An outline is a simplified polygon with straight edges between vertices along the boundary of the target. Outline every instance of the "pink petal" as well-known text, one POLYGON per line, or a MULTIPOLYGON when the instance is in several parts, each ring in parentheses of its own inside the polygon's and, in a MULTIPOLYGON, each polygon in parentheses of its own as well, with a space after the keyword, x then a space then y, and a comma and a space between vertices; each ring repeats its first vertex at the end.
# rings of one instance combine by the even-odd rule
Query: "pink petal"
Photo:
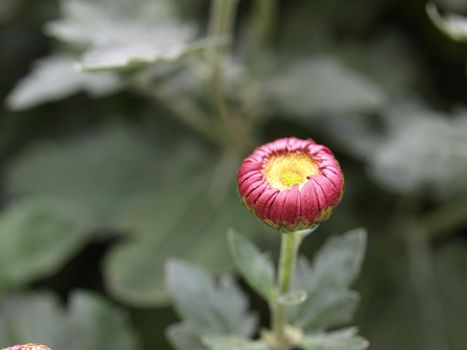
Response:
POLYGON ((290 190, 283 191, 287 193, 284 203, 281 215, 281 221, 284 221, 292 225, 296 222, 299 213, 297 204, 299 200, 299 194, 298 185, 294 185, 290 190))
POLYGON ((264 218, 267 216, 266 207, 267 209, 268 204, 270 204, 272 199, 279 193, 279 190, 269 187, 263 191, 263 192, 257 200, 255 204, 255 206, 256 212, 259 217, 264 218))
POLYGON ((281 219, 281 215, 283 210, 283 208, 287 193, 287 191, 280 191, 275 200, 271 205, 268 217, 271 221, 277 224, 279 224, 281 219))

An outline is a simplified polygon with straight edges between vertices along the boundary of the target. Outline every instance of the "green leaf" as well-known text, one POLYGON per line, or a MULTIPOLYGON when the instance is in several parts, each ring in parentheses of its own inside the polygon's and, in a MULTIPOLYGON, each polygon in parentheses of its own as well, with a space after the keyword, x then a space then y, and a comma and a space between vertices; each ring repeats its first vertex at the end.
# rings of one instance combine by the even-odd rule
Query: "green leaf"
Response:
POLYGON ((311 60, 301 61, 284 68, 269 80, 266 87, 271 99, 271 103, 275 104, 280 111, 301 117, 308 118, 313 115, 326 114, 341 114, 345 115, 378 110, 386 104, 386 97, 384 93, 375 83, 344 66, 332 57, 319 57, 311 60))
POLYGON ((230 252, 236 267, 240 273, 251 287, 267 300, 271 301, 274 293, 274 267, 270 257, 260 252, 255 245, 243 236, 232 230, 228 232, 228 237, 230 252))
POLYGON ((150 137, 141 129, 114 127, 96 131, 87 135, 80 135, 65 142, 43 143, 34 146, 12 164, 7 179, 7 187, 11 195, 48 197, 71 208, 74 218, 94 232, 132 232, 132 237, 113 248, 105 261, 104 271, 107 285, 113 294, 123 300, 140 305, 153 305, 167 302, 163 267, 168 257, 180 257, 202 265, 215 272, 224 271, 231 266, 227 244, 223 233, 233 226, 252 234, 264 231, 264 227, 244 209, 235 191, 234 176, 235 170, 232 165, 219 174, 217 169, 216 158, 194 142, 165 137, 164 132, 150 137))
POLYGON ((324 282, 331 284, 337 287, 346 287, 353 283, 360 271, 364 256, 366 247, 366 231, 360 228, 348 232, 340 237, 334 237, 327 241, 323 248, 319 251, 314 260, 313 265, 313 272, 315 277, 323 283, 324 282))
POLYGON ((164 0, 160 1, 120 0, 117 4, 104 0, 100 0, 93 2, 82 0, 63 0, 63 6, 64 17, 48 24, 46 28, 48 33, 64 41, 77 45, 82 45, 86 48, 79 65, 81 69, 90 71, 105 70, 126 69, 161 61, 175 61, 186 54, 212 44, 204 41, 192 42, 196 28, 176 20, 173 2, 164 0))
POLYGON ((110 94, 118 90, 123 86, 118 76, 108 73, 92 74, 78 71, 75 66, 75 59, 69 56, 60 55, 48 57, 40 60, 36 63, 30 75, 20 80, 17 85, 7 98, 7 104, 10 109, 17 110, 21 110, 31 108, 46 102, 55 101, 65 98, 81 91, 86 91, 91 97, 98 97, 110 94))
MULTIPOLYGON (((207 169, 181 169, 179 173, 183 178, 176 181, 174 172, 171 179, 164 188, 155 187, 156 193, 146 189, 146 195, 135 196, 134 201, 129 201, 128 206, 120 215, 127 227, 139 233, 134 239, 121 245, 112 251, 106 260, 105 269, 108 284, 115 295, 127 301, 140 305, 152 305, 167 302, 167 295, 163 281, 163 266, 168 258, 178 257, 200 265, 214 272, 223 272, 232 266, 224 233, 230 227, 234 226, 243 231, 253 234, 263 232, 265 228, 245 210, 238 198, 233 181, 229 180, 219 188, 219 192, 210 192, 213 181, 212 166, 207 169), (184 177, 188 172, 191 177, 184 177)), ((207 158, 197 160, 197 164, 207 164, 207 158)), ((228 177, 235 172, 232 168, 225 176, 228 177)))
POLYGON ((78 222, 66 205, 44 198, 36 198, 34 199, 24 199, 14 204, 1 214, 0 219, 0 288, 17 287, 32 280, 45 277, 55 272, 72 256, 81 248, 86 241, 86 230, 78 222))
POLYGON ((436 5, 433 3, 428 3, 426 7, 426 11, 433 22, 439 29, 452 39, 463 42, 467 41, 467 18, 459 15, 451 14, 443 18, 439 12, 436 5))
POLYGON ((413 192, 430 190, 431 193, 440 198, 456 195, 467 191, 467 184, 465 180, 467 173, 467 165, 465 161, 465 150, 467 146, 467 115, 463 110, 452 117, 417 107, 401 108, 395 110, 387 116, 389 124, 389 133, 387 138, 374 150, 370 159, 371 173, 382 185, 401 193, 413 192), (432 142, 435 138, 438 142, 432 142))
POLYGON ((72 294, 67 311, 63 309, 58 299, 49 294, 32 294, 13 298, 0 305, 0 347, 21 343, 34 342, 47 344, 54 349, 87 350, 113 349, 118 350, 135 350, 139 349, 135 336, 129 327, 126 314, 104 301, 100 298, 84 292, 72 294))
POLYGON ((223 276, 217 284, 206 271, 180 261, 172 260, 167 265, 166 273, 167 285, 177 311, 184 323, 189 325, 199 336, 212 335, 235 335, 248 337, 254 332, 256 324, 256 317, 248 311, 248 302, 246 298, 230 276, 223 276))
POLYGON ((360 270, 366 246, 366 232, 362 229, 356 229, 341 236, 330 239, 315 257, 312 267, 305 258, 300 259, 295 276, 295 289, 307 291, 308 297, 305 302, 298 307, 290 309, 290 317, 292 323, 301 328, 308 330, 320 330, 344 324, 351 321, 359 300, 358 294, 348 289, 350 284, 354 281, 360 270))
POLYGON ((303 338, 300 345, 303 346, 304 350, 363 350, 367 349, 369 345, 368 341, 361 337, 355 335, 355 331, 352 329, 325 334, 320 334, 308 335, 303 338))
POLYGON ((119 217, 118 212, 120 205, 124 205, 126 199, 155 185, 160 177, 157 159, 160 159, 158 148, 144 139, 138 131, 119 127, 114 127, 96 131, 92 133, 69 139, 65 142, 44 142, 34 145, 11 164, 7 180, 7 187, 12 195, 44 196, 73 207, 76 219, 94 229, 111 228, 119 217))
POLYGON ((204 341, 209 349, 216 350, 267 350, 270 348, 265 344, 258 341, 253 341, 246 339, 238 337, 206 337, 204 341))
POLYGON ((181 323, 179 324, 172 325, 166 330, 166 335, 168 339, 172 345, 176 350, 204 350, 205 348, 201 340, 201 337, 188 324, 181 323))

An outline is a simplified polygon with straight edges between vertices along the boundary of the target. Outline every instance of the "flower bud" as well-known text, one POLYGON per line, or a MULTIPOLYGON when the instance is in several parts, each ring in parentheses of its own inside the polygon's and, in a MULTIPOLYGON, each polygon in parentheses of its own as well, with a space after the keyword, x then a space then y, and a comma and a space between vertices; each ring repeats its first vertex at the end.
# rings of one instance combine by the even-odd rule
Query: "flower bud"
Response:
POLYGON ((244 160, 238 172, 238 188, 240 196, 247 207, 260 219, 272 227, 285 231, 295 231, 308 229, 313 227, 329 217, 334 207, 340 202, 343 193, 344 181, 343 175, 338 163, 331 152, 327 147, 316 144, 312 139, 304 140, 293 138, 282 138, 264 145, 258 148, 244 160))
POLYGON ((4 350, 51 350, 50 348, 44 345, 38 344, 28 343, 30 344, 18 345, 17 345, 3 349, 4 350))

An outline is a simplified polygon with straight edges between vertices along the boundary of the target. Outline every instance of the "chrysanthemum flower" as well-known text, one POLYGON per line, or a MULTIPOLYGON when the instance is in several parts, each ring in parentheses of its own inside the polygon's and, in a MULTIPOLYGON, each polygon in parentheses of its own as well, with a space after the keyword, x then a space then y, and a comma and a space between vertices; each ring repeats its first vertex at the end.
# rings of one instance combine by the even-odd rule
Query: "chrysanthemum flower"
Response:
POLYGON ((30 344, 18 345, 17 345, 3 349, 4 350, 51 350, 50 348, 44 345, 38 344, 28 343, 30 344))
POLYGON ((258 148, 244 160, 238 172, 238 187, 240 195, 246 206, 254 212, 258 218, 275 228, 285 231, 294 231, 308 229, 327 219, 335 206, 339 203, 343 193, 344 180, 343 175, 338 163, 331 152, 327 147, 316 144, 312 139, 304 140, 293 138, 282 138, 264 145, 258 148))

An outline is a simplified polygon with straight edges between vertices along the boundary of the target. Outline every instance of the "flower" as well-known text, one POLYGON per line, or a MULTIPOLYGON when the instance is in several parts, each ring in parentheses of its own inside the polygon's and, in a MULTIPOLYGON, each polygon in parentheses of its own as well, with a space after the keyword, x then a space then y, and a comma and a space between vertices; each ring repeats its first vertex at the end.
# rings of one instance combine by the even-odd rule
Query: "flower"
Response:
POLYGON ((238 172, 238 188, 240 196, 247 207, 260 219, 272 227, 285 231, 297 231, 311 228, 329 217, 334 207, 340 202, 343 193, 344 181, 343 175, 338 163, 329 149, 323 145, 319 145, 310 139, 304 140, 296 138, 282 138, 266 144, 258 148, 244 160, 238 172))
POLYGON ((51 350, 50 348, 44 345, 38 344, 29 343, 27 344, 21 345, 17 345, 3 349, 4 350, 51 350))

